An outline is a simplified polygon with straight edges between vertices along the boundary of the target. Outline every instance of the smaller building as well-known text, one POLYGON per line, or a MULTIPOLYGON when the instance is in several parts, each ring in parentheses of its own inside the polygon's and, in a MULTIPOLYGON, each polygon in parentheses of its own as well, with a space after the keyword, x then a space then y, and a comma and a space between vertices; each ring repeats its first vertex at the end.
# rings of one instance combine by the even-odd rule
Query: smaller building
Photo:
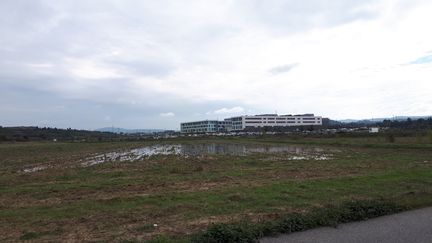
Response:
POLYGON ((213 120, 204 120, 202 121, 198 121, 181 123, 181 133, 211 133, 225 131, 229 129, 230 129, 231 123, 232 122, 213 120))
POLYGON ((378 133, 379 131, 379 127, 370 127, 369 129, 369 133, 378 133))

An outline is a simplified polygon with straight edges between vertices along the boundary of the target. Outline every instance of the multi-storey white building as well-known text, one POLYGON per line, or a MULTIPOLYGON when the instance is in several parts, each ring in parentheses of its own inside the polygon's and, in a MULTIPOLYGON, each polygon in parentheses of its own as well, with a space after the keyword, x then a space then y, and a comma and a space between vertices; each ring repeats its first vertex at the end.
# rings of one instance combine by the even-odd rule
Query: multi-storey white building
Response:
POLYGON ((301 126, 322 125, 322 117, 318 116, 314 116, 314 114, 292 115, 263 114, 261 115, 247 116, 243 116, 228 118, 224 121, 231 121, 232 124, 230 129, 235 131, 244 129, 248 128, 271 127, 301 126))
POLYGON ((322 117, 318 116, 314 116, 314 114, 291 115, 263 114, 262 115, 244 116, 233 117, 224 119, 224 121, 210 120, 182 123, 181 124, 181 133, 202 133, 230 131, 239 131, 250 128, 273 127, 305 126, 313 126, 322 125, 322 117))

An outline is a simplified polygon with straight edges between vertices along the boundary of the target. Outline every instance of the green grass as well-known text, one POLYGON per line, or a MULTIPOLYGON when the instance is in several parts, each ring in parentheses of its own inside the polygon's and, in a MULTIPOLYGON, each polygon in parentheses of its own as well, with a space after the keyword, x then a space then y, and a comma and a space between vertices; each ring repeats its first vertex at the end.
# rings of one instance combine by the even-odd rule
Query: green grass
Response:
MULTIPOLYGON (((85 168, 78 166, 80 160, 94 154, 116 150, 124 150, 150 144, 153 142, 83 143, 44 143, 0 144, 0 241, 34 240, 58 241, 67 235, 69 239, 80 241, 80 235, 85 234, 90 239, 105 241, 141 241, 154 239, 156 243, 174 240, 188 241, 192 239, 187 236, 192 233, 197 234, 214 223, 233 224, 244 221, 256 235, 257 220, 273 225, 294 213, 303 215, 318 209, 328 210, 338 207, 346 202, 367 200, 392 203, 404 208, 417 208, 432 205, 432 147, 423 140, 412 138, 395 138, 395 143, 388 144, 383 137, 349 138, 309 138, 264 137, 260 138, 211 138, 166 140, 170 143, 211 143, 270 144, 276 145, 293 144, 309 147, 319 146, 333 154, 330 160, 289 160, 281 156, 262 154, 243 156, 210 155, 199 157, 158 156, 133 162, 107 163, 85 168), (33 173, 26 174, 19 171, 36 165, 50 165, 49 169, 33 173), (58 228, 51 233, 53 225, 58 228)), ((228 231, 235 230, 237 226, 226 226, 228 231)))
POLYGON ((11 219, 28 217, 40 220, 46 218, 63 219, 71 217, 81 217, 95 212, 104 213, 119 213, 143 211, 148 213, 154 211, 166 213, 175 211, 182 207, 188 210, 183 212, 189 218, 214 215, 231 214, 246 210, 250 212, 272 212, 276 208, 285 206, 288 201, 290 207, 303 208, 318 204, 328 204, 334 201, 342 201, 353 197, 378 199, 383 198, 402 198, 411 193, 432 195, 432 170, 406 171, 399 171, 359 177, 327 180, 293 181, 281 182, 255 187, 235 187, 209 192, 202 192, 162 193, 149 196, 138 196, 125 199, 121 198, 115 198, 108 200, 82 200, 75 203, 56 207, 39 206, 13 210, 7 210, 0 212, 0 216, 11 219))

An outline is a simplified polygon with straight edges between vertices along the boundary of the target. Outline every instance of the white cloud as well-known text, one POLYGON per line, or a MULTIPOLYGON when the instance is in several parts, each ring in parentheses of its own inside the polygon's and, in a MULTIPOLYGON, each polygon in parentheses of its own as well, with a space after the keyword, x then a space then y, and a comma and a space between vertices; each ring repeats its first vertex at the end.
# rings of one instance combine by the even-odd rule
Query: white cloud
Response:
POLYGON ((172 112, 167 112, 165 113, 160 113, 160 116, 165 117, 173 117, 176 115, 172 112))
POLYGON ((86 79, 84 80, 93 79, 107 79, 120 78, 123 76, 118 73, 117 67, 111 67, 107 65, 103 65, 100 61, 83 60, 77 59, 72 60, 68 60, 64 63, 68 70, 71 76, 78 79, 86 79))
POLYGON ((235 106, 237 107, 228 108, 224 108, 226 107, 219 109, 215 110, 215 111, 205 113, 208 115, 215 114, 217 115, 220 114, 231 114, 242 113, 244 112, 244 108, 239 106, 235 106))

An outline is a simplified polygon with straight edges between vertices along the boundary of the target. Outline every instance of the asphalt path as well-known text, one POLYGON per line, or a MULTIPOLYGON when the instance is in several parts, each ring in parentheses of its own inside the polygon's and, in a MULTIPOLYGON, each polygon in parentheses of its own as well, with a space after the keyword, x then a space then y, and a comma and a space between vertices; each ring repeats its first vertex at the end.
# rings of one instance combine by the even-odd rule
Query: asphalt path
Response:
POLYGON ((397 214, 380 217, 364 221, 350 223, 338 225, 336 228, 329 227, 325 227, 269 238, 264 238, 259 241, 263 243, 280 243, 284 242, 307 243, 311 242, 318 243, 343 243, 347 242, 352 243, 406 243, 432 243, 432 207, 409 211, 397 214))

